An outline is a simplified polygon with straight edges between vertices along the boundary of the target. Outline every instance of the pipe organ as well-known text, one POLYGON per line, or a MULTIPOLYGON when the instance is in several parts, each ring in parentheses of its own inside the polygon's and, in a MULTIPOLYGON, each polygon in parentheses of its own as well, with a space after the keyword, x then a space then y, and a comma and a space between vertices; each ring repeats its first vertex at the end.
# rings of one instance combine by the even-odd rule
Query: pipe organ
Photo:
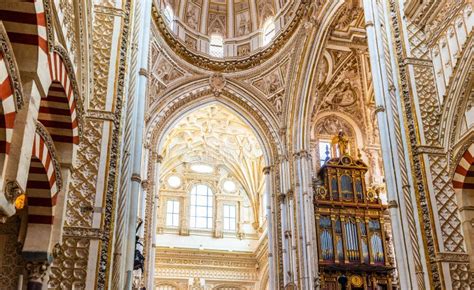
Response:
POLYGON ((384 228, 385 212, 387 208, 381 201, 376 191, 367 187, 365 181, 365 175, 368 169, 367 165, 358 158, 354 158, 347 153, 347 139, 342 133, 333 139, 331 151, 333 158, 328 157, 319 172, 319 178, 315 186, 315 220, 318 243, 319 266, 321 285, 321 289, 328 290, 348 289, 350 290, 393 289, 391 274, 394 268, 390 263, 387 254, 387 243, 384 228))

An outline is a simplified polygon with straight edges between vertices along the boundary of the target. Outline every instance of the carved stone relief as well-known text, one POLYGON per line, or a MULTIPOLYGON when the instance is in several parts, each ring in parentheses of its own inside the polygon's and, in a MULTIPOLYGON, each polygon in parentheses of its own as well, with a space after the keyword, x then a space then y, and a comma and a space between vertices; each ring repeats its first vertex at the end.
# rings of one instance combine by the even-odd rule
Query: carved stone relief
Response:
POLYGON ((73 167, 72 174, 72 181, 69 187, 68 198, 68 205, 66 211, 66 219, 65 224, 68 226, 77 226, 88 227, 92 226, 92 213, 96 191, 102 136, 103 121, 97 121, 87 120, 85 123, 84 134, 82 137, 77 156, 76 166, 73 167))

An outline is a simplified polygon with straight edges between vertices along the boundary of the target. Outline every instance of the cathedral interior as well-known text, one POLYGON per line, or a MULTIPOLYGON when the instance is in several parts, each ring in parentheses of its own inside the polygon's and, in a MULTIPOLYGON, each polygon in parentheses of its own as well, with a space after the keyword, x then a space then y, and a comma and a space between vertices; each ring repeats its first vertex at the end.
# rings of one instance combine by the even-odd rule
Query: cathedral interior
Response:
POLYGON ((375 290, 474 289, 474 19, 473 0, 27 0, 0 0, 0 290, 88 289, 167 290, 375 290))

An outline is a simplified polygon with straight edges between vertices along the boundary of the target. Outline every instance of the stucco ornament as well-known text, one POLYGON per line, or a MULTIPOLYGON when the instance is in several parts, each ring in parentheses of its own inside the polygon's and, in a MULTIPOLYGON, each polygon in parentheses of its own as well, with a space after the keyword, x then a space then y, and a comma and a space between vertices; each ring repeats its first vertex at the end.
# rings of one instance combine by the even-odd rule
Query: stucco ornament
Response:
POLYGON ((220 94, 226 85, 226 80, 222 74, 214 74, 210 77, 209 82, 209 83, 213 92, 216 97, 220 94))

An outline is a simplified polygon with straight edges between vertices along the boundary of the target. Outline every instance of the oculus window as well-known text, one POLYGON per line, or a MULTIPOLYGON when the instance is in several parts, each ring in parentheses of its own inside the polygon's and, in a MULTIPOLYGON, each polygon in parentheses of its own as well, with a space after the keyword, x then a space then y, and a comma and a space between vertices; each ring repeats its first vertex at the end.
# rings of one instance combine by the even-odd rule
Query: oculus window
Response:
POLYGON ((173 188, 177 188, 181 186, 181 178, 175 175, 173 175, 168 178, 168 185, 173 188))
POLYGON ((236 191, 237 187, 235 183, 236 182, 234 182, 230 180, 226 180, 223 184, 223 188, 226 192, 230 193, 234 193, 236 191))
POLYGON ((212 166, 205 164, 194 164, 190 166, 191 170, 197 173, 202 173, 209 174, 213 172, 214 170, 212 166))

